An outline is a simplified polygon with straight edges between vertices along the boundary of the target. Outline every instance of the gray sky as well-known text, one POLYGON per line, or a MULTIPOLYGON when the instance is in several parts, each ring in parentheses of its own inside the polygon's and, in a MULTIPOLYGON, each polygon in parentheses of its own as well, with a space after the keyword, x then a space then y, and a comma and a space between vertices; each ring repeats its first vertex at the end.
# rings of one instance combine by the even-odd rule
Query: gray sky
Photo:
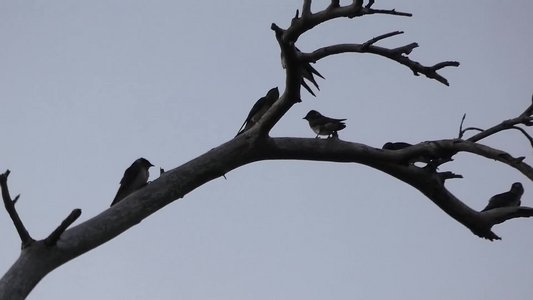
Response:
MULTIPOLYGON (((73 208, 82 208, 81 222, 109 207, 125 169, 140 155, 169 170, 232 138, 254 102, 273 86, 283 89, 284 79, 271 23, 286 27, 301 1, 7 1, 0 1, 0 126, 4 131, 0 157, 0 171, 12 170, 9 182, 12 194, 22 193, 17 209, 34 238, 46 237, 73 208)), ((55 270, 37 286, 28 299, 488 299, 530 299, 533 292, 533 220, 513 220, 494 228, 504 241, 490 242, 480 239, 441 211, 415 189, 377 171, 360 165, 293 161, 267 161, 245 166, 205 185, 110 242, 55 270)), ((328 79, 320 81, 321 91, 316 99, 304 93, 303 102, 295 106, 272 131, 273 136, 314 137, 303 117, 312 108, 328 116, 348 118, 347 128, 340 133, 340 138, 379 147, 386 141, 419 141, 456 137, 462 113, 467 113, 466 126, 488 127, 522 112, 530 102, 533 76, 532 1, 520 0, 507 7, 496 1, 376 1, 375 7, 413 12, 412 18, 377 15, 323 25, 304 36, 297 45, 305 52, 331 43, 360 42, 389 31, 404 30, 406 34, 383 41, 380 45, 394 47, 414 42, 421 44, 410 57, 428 65, 447 60, 459 60, 462 66, 441 71, 451 82, 450 88, 423 77, 414 77, 405 66, 371 55, 343 55, 318 62, 315 67, 328 79)), ((523 175, 499 163, 463 154, 441 169, 463 174, 465 178, 447 182, 452 191, 474 208, 482 208, 491 195, 508 190, 512 182, 521 181, 526 188, 523 204, 533 206, 533 185, 523 175)), ((0 271, 4 273, 19 255, 19 239, 6 212, 0 209, 0 271)), ((530 165, 532 151, 526 140, 514 131, 486 139, 485 143, 508 150, 515 156, 527 155, 530 165)), ((314 9, 327 5, 327 1, 316 1, 314 9)))

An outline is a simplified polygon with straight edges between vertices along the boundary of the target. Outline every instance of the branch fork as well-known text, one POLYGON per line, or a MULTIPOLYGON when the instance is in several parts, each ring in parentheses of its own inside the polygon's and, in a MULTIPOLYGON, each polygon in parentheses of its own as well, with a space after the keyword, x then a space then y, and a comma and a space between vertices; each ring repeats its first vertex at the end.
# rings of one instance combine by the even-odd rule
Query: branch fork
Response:
MULTIPOLYGON (((10 170, 5 170, 7 171, 0 175, 0 187, 2 192, 2 196, 6 210, 12 220, 21 240, 21 249, 25 249, 32 246, 35 241, 30 235, 19 216, 16 210, 15 205, 20 196, 19 194, 12 201, 7 184, 7 179, 10 173, 10 170)), ((81 209, 74 209, 71 213, 48 237, 43 240, 46 246, 54 246, 59 239, 61 235, 81 214, 81 209)))

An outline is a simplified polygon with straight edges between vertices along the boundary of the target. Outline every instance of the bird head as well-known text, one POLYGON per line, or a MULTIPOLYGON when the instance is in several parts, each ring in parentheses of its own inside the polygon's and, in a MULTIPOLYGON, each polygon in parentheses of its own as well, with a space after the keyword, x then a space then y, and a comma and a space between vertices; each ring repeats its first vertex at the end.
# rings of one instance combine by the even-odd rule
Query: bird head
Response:
POLYGON ((270 99, 277 100, 279 97, 279 92, 278 87, 273 87, 275 88, 270 89, 267 93, 265 97, 268 99, 270 99))
POLYGON ((318 112, 314 110, 310 110, 303 119, 308 120, 314 120, 321 117, 323 116, 318 112))
POLYGON ((512 192, 518 195, 522 195, 524 193, 524 189, 522 184, 520 182, 516 182, 512 184, 511 188, 511 192, 512 192))
POLYGON ((152 164, 146 159, 142 157, 138 159, 137 162, 139 162, 139 163, 147 168, 149 168, 155 165, 152 164))

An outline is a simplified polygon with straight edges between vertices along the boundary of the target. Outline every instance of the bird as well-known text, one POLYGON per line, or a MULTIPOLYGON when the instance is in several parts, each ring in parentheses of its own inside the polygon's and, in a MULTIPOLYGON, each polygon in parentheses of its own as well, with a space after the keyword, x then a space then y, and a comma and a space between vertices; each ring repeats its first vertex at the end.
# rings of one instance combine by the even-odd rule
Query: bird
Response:
POLYGON ((382 147, 382 149, 387 150, 400 150, 411 146, 413 145, 405 142, 386 142, 382 147))
MULTIPOLYGON (((428 164, 426 166, 431 167, 430 163, 433 159, 434 160, 439 158, 435 156, 427 153, 423 153, 415 157, 410 157, 409 161, 405 162, 407 165, 412 164, 419 162, 428 164)), ((400 150, 413 146, 412 144, 405 142, 386 142, 382 147, 382 149, 387 150, 400 150)))
POLYGON ((147 159, 141 157, 133 162, 131 166, 126 169, 122 178, 120 182, 120 187, 114 199, 111 204, 112 207, 114 205, 130 194, 146 185, 148 181, 149 175, 149 168, 153 166, 147 159))
POLYGON ((274 87, 268 91, 266 95, 258 100, 256 102, 251 109, 247 117, 241 126, 236 136, 237 136, 248 130, 259 121, 259 120, 273 104, 279 97, 279 92, 278 87, 274 87))
MULTIPOLYGON (((319 73, 310 63, 311 62, 302 62, 301 73, 302 76, 301 81, 301 85, 312 95, 316 97, 316 95, 305 81, 304 78, 311 82, 318 90, 320 90, 319 86, 314 77, 314 75, 315 75, 325 80, 324 76, 319 73)), ((286 67, 286 63, 285 58, 282 51, 281 56, 282 66, 284 70, 286 67)), ((301 51, 296 47, 295 48, 296 52, 301 55, 301 51)))
POLYGON ((347 126, 343 123, 347 119, 336 119, 327 117, 314 110, 310 110, 303 119, 307 120, 312 130, 317 134, 316 139, 321 135, 325 135, 329 137, 339 137, 337 132, 343 129, 347 126))
POLYGON ((516 182, 512 184, 512 185, 510 190, 506 192, 492 196, 489 200, 488 204, 482 211, 482 212, 490 210, 497 208, 506 207, 515 207, 521 205, 521 197, 524 192, 524 188, 520 182, 516 182))

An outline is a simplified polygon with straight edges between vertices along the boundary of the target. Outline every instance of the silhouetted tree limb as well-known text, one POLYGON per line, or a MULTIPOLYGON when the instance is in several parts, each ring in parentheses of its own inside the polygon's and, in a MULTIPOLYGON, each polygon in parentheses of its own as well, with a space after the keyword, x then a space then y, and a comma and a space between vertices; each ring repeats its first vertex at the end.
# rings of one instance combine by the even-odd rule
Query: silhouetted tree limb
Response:
MULTIPOLYGON (((533 148, 533 138, 524 130, 516 125, 523 125, 529 127, 533 125, 533 99, 532 104, 523 112, 519 116, 515 118, 509 119, 504 121, 499 124, 485 130, 477 128, 473 129, 481 132, 467 139, 469 141, 476 142, 487 137, 504 130, 513 129, 517 129, 521 131, 528 140, 533 148)), ((468 130, 473 130, 468 128, 460 131, 460 137, 468 130)))
POLYGON ((9 192, 7 183, 7 179, 10 173, 10 170, 6 170, 6 172, 0 175, 0 184, 2 192, 3 201, 7 212, 12 220, 21 240, 21 248, 23 249, 31 245, 34 241, 25 227, 16 210, 15 205, 16 201, 18 200, 20 195, 17 195, 14 200, 12 200, 9 192))
POLYGON ((74 209, 69 215, 44 241, 45 245, 50 246, 51 246, 55 245, 61 236, 64 231, 74 222, 78 219, 81 214, 81 209, 74 209))
MULTIPOLYGON (((401 150, 384 150, 357 143, 353 143, 335 139, 323 140, 318 139, 270 138, 263 146, 263 150, 267 155, 268 159, 288 159, 326 161, 363 164, 382 171, 407 183, 420 191, 445 212, 480 237, 490 240, 500 240, 498 236, 491 231, 492 226, 513 218, 533 216, 533 209, 502 208, 484 212, 479 212, 469 207, 444 187, 445 179, 461 178, 461 176, 448 172, 440 173, 412 165, 402 164, 409 157, 415 157, 424 153, 430 153, 434 156, 448 157, 449 153, 470 152, 489 158, 496 159, 499 151, 486 146, 459 140, 441 140, 421 143, 401 150)), ((533 181, 533 169, 523 162, 505 159, 497 159, 520 171, 533 181)))

